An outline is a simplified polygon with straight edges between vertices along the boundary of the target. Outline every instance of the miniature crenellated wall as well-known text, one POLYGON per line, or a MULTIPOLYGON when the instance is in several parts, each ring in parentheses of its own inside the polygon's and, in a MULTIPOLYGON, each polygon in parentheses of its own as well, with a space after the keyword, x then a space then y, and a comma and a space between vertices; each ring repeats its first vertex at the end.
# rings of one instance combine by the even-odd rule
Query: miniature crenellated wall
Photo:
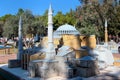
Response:
MULTIPOLYGON (((76 58, 80 58, 88 55, 88 51, 86 50, 81 49, 81 47, 86 46, 92 49, 96 48, 96 40, 95 35, 86 36, 84 35, 76 35, 64 34, 64 36, 63 34, 61 38, 54 38, 54 44, 55 48, 58 48, 58 45, 61 45, 68 46, 74 49, 76 56, 76 58)), ((47 43, 48 39, 47 37, 44 37, 41 43, 42 47, 47 48, 47 47, 48 41, 47 43)))

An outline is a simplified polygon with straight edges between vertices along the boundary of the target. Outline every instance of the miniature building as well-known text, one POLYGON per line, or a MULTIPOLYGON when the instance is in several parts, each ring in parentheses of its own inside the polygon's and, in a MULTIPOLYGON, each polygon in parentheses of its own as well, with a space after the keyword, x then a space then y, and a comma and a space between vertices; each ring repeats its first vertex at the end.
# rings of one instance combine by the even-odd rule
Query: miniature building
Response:
MULTIPOLYGON (((91 48, 92 49, 94 49, 96 46, 96 40, 95 35, 87 36, 80 35, 79 31, 76 30, 74 26, 67 24, 64 25, 60 26, 54 33, 54 44, 55 48, 58 48, 58 46, 63 46, 61 45, 66 46, 68 46, 74 49, 76 56, 76 58, 80 58, 84 56, 88 55, 88 51, 81 49, 80 50, 81 46, 87 46, 91 48)), ((48 43, 47 45, 48 38, 46 37, 44 37, 42 41, 42 43, 43 47, 47 48, 47 47, 48 43)))
MULTIPOLYGON (((23 69, 28 69, 29 72, 31 77, 35 77, 38 76, 45 79, 56 76, 61 76, 67 78, 72 78, 77 76, 84 77, 90 77, 99 74, 99 70, 97 69, 104 67, 108 65, 112 65, 113 64, 114 60, 113 59, 112 53, 107 49, 101 48, 94 49, 96 48, 96 40, 95 35, 83 36, 85 35, 80 35, 79 31, 76 30, 74 26, 67 24, 60 26, 54 33, 53 30, 52 13, 52 9, 50 4, 50 6, 48 16, 48 36, 44 37, 43 38, 40 45, 41 46, 39 52, 36 52, 36 54, 28 53, 25 51, 19 54, 21 55, 21 67, 23 67, 23 69)), ((14 61, 11 62, 8 62, 12 64, 10 65, 8 66, 11 67, 12 67, 11 65, 13 65, 14 61)), ((15 63, 19 64, 20 62, 17 60, 15 60, 15 63)), ((34 49, 29 49, 35 53, 36 50, 34 49)), ((20 65, 14 65, 13 67, 15 67, 20 66, 20 65)), ((114 63, 115 64, 117 65, 119 63, 114 63)), ((22 47, 19 48, 22 49, 22 47)), ((22 41, 22 38, 21 39, 22 41)))
MULTIPOLYGON (((90 54, 90 50, 89 50, 86 48, 82 48, 81 45, 91 47, 88 49, 94 49, 96 46, 96 41, 95 36, 87 36, 81 37, 79 31, 76 30, 74 26, 67 24, 61 26, 53 33, 52 10, 51 6, 50 5, 48 16, 48 36, 43 38, 41 42, 42 49, 40 51, 42 54, 43 52, 46 54, 44 59, 32 60, 29 65, 29 70, 31 77, 39 76, 40 77, 45 79, 56 76, 61 76, 67 78, 72 78, 78 76, 84 77, 88 77, 96 75, 99 73, 97 65, 97 60, 90 54), (86 61, 86 56, 88 56, 87 60, 86 61), (88 73, 89 72, 91 73, 88 73)), ((32 55, 31 58, 35 56, 33 55, 32 55)))

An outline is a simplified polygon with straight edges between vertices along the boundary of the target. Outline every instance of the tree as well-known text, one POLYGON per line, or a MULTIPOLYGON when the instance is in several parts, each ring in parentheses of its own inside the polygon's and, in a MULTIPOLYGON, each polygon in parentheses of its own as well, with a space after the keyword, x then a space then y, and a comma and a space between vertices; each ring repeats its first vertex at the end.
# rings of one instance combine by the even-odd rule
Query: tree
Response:
POLYGON ((83 7, 79 6, 76 10, 76 15, 77 21, 76 19, 77 23, 77 28, 81 31, 80 29, 82 28, 82 30, 86 30, 85 29, 90 31, 87 32, 92 33, 94 32, 94 35, 95 33, 98 37, 98 33, 97 35, 95 31, 98 31, 97 25, 98 26, 97 20, 99 16, 98 15, 96 12, 97 11, 93 8, 95 7, 91 5, 93 4, 87 4, 85 5, 81 6, 83 7))
POLYGON ((40 19, 43 23, 43 26, 47 27, 48 23, 48 11, 47 9, 43 15, 39 17, 39 21, 40 19))
POLYGON ((77 30, 79 30, 81 34, 88 35, 94 35, 99 36, 99 34, 96 30, 94 26, 95 25, 86 24, 86 26, 79 29, 77 30))
POLYGON ((40 17, 42 16, 35 16, 35 19, 33 23, 34 29, 35 27, 34 34, 40 34, 44 35, 45 33, 46 26, 44 25, 46 25, 42 18, 40 17))
POLYGON ((8 14, 7 14, 5 15, 1 17, 0 16, 0 21, 3 21, 3 23, 10 17, 14 15, 8 14))
POLYGON ((21 9, 18 9, 17 15, 19 16, 23 14, 24 12, 24 10, 20 8, 21 9))
POLYGON ((3 29, 4 33, 3 31, 3 36, 5 36, 9 38, 13 37, 12 36, 12 35, 17 36, 18 32, 18 18, 16 16, 12 16, 8 18, 5 22, 4 27, 3 25, 3 29))
POLYGON ((71 8, 70 12, 66 13, 65 17, 66 21, 66 23, 73 25, 76 25, 76 20, 74 15, 75 13, 71 8))
POLYGON ((3 24, 3 31, 5 32, 1 33, 4 35, 2 36, 11 37, 11 35, 18 36, 18 24, 20 16, 22 17, 22 21, 23 33, 24 37, 25 36, 29 34, 35 36, 33 35, 44 33, 45 29, 45 25, 48 23, 46 23, 47 21, 47 17, 46 13, 47 15, 47 11, 43 16, 34 16, 30 10, 26 10, 24 11, 23 9, 19 9, 17 14, 13 16, 14 15, 6 15, 1 18, 0 19, 2 22, 0 24, 0 29, 2 24, 3 24), (46 19, 45 17, 46 16, 46 19))
POLYGON ((53 21, 54 23, 54 28, 56 29, 60 26, 66 23, 65 15, 61 13, 63 12, 59 11, 54 17, 53 21))
MULTIPOLYGON (((99 37, 104 38, 104 29, 105 19, 109 20, 108 21, 108 30, 109 34, 118 34, 120 30, 118 26, 119 26, 119 15, 120 17, 118 10, 118 6, 116 7, 117 6, 113 6, 112 0, 103 0, 105 1, 101 4, 96 0, 78 0, 81 1, 83 4, 84 2, 84 5, 77 7, 76 12, 77 24, 77 28, 79 29, 84 27, 85 29, 88 24, 100 34, 99 37)), ((88 28, 89 30, 89 27, 88 28)))
POLYGON ((2 36, 3 30, 3 25, 4 25, 2 20, 1 22, 0 20, 0 36, 2 36))
MULTIPOLYGON (((25 10, 24 13, 21 14, 22 18, 23 29, 23 33, 24 35, 31 34, 32 35, 34 31, 33 23, 34 19, 34 16, 30 10, 25 10)), ((18 15, 18 17, 19 17, 19 16, 18 15)))
MULTIPOLYGON (((117 36, 120 32, 120 6, 118 6, 114 7, 113 11, 114 10, 111 14, 106 14, 110 16, 109 25, 108 24, 109 34, 113 34, 117 36)), ((111 12, 110 10, 109 13, 111 12)))
POLYGON ((14 15, 9 14, 7 14, 1 17, 0 18, 0 36, 4 36, 2 35, 4 31, 4 33, 5 33, 3 28, 5 23, 9 18, 13 16, 14 15))

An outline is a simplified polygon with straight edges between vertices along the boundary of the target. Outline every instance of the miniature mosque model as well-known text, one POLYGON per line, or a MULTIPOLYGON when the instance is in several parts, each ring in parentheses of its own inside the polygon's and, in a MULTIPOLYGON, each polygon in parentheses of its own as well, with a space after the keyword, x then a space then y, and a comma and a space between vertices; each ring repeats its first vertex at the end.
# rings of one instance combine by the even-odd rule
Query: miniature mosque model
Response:
MULTIPOLYGON (((21 57, 19 57, 22 63, 26 62, 27 64, 27 68, 31 77, 35 77, 38 76, 45 79, 57 76, 59 76, 67 78, 71 78, 79 76, 82 77, 90 77, 99 74, 99 70, 100 68, 104 68, 110 65, 113 65, 114 60, 112 54, 109 50, 102 47, 96 47, 96 42, 95 35, 86 36, 82 35, 80 35, 80 32, 73 26, 68 24, 62 25, 55 31, 53 32, 52 8, 50 4, 50 6, 48 12, 48 36, 43 38, 40 43, 40 50, 35 54, 33 54, 29 55, 29 53, 25 53, 25 50, 23 53, 19 52, 19 56, 21 53, 21 57), (30 56, 25 56, 26 54, 30 56)), ((24 64, 20 66, 26 66, 26 64, 24 64)), ((20 49, 22 49, 21 47, 20 49)), ((34 51, 33 49, 32 51, 34 51)))

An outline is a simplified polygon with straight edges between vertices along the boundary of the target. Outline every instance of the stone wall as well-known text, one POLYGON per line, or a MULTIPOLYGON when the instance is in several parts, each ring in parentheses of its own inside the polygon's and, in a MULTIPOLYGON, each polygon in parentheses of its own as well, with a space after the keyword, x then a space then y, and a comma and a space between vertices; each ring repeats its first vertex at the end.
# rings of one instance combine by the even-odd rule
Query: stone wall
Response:
MULTIPOLYGON (((43 40, 41 42, 41 46, 45 48, 49 47, 48 46, 48 37, 43 37, 43 40)), ((54 38, 54 47, 57 48, 57 47, 60 43, 60 39, 62 38, 54 38)))
POLYGON ((80 58, 88 55, 88 51, 84 49, 78 49, 80 50, 75 50, 76 58, 80 58))
POLYGON ((87 46, 91 48, 92 49, 96 48, 96 39, 95 35, 91 35, 87 36, 83 35, 80 35, 81 45, 82 46, 87 46))
POLYGON ((99 74, 98 65, 97 61, 95 60, 83 60, 77 59, 75 60, 76 64, 76 70, 77 68, 76 76, 85 77, 89 77, 94 76, 98 74, 99 74))
POLYGON ((92 49, 96 48, 96 39, 95 35, 91 35, 87 37, 87 45, 86 46, 90 47, 92 49))
POLYGON ((79 36, 73 35, 63 35, 62 38, 63 38, 63 42, 64 44, 63 45, 71 47, 74 49, 78 49, 77 50, 81 47, 80 46, 81 39, 80 41, 79 36))
POLYGON ((85 35, 80 35, 79 37, 81 41, 81 46, 86 46, 87 44, 87 39, 85 35))
MULTIPOLYGON (((62 35, 62 40, 64 41, 62 41, 64 46, 68 46, 73 48, 74 49, 78 50, 81 46, 87 46, 91 48, 92 49, 94 49, 96 46, 96 39, 95 35, 86 36, 82 35, 78 36, 79 35, 72 35, 64 34, 66 35, 62 35)), ((48 40, 48 37, 44 37, 42 41, 41 40, 41 45, 46 48, 47 48, 48 43, 47 45, 48 41, 47 43, 48 40)), ((54 38, 54 45, 56 49, 57 47, 57 46, 61 44, 60 42, 61 38, 54 38)))
POLYGON ((45 54, 39 53, 35 53, 37 54, 32 54, 30 57, 30 61, 35 60, 40 60, 45 58, 45 54))

